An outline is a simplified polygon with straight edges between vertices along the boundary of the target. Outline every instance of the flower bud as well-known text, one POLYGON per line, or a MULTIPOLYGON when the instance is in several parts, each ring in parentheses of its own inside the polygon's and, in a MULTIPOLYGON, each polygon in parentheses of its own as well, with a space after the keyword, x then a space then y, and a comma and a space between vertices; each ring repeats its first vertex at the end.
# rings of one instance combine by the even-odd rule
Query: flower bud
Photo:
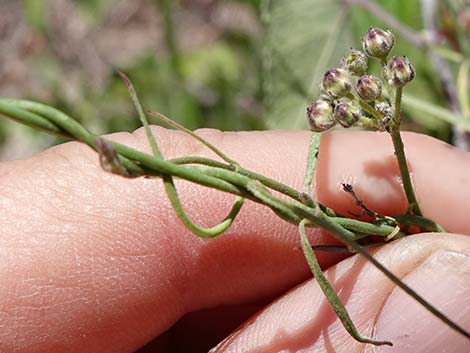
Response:
POLYGON ((342 58, 341 63, 341 67, 346 70, 347 70, 352 74, 359 76, 363 75, 367 71, 368 65, 368 60, 365 54, 361 51, 352 48, 348 55, 342 58))
POLYGON ((360 98, 367 102, 377 100, 381 95, 382 86, 380 81, 377 77, 370 75, 364 75, 359 78, 357 85, 356 91, 360 98))
POLYGON ((380 102, 375 105, 375 109, 383 115, 382 121, 378 121, 378 127, 380 131, 386 131, 388 128, 392 120, 393 116, 393 110, 390 104, 385 102, 380 102))
POLYGON ((379 28, 370 27, 362 39, 362 43, 364 51, 368 56, 379 58, 383 58, 387 56, 393 48, 395 39, 392 32, 383 30, 379 28))
POLYGON ((333 98, 343 97, 349 93, 351 89, 350 75, 347 71, 343 69, 338 68, 328 70, 324 75, 322 83, 322 90, 327 94, 333 98))
POLYGON ((383 77, 388 83, 390 85, 397 87, 402 87, 414 79, 415 71, 412 65, 409 61, 407 57, 403 56, 395 56, 389 60, 386 66, 384 66, 382 71, 383 77))
POLYGON ((334 115, 334 120, 339 122, 343 127, 347 128, 352 126, 358 121, 362 114, 361 108, 357 102, 357 101, 346 99, 340 101, 335 107, 333 117, 334 115))
POLYGON ((312 103, 307 109, 307 116, 311 131, 320 132, 327 130, 335 125, 336 122, 333 118, 333 104, 327 99, 323 98, 319 98, 316 102, 312 103))

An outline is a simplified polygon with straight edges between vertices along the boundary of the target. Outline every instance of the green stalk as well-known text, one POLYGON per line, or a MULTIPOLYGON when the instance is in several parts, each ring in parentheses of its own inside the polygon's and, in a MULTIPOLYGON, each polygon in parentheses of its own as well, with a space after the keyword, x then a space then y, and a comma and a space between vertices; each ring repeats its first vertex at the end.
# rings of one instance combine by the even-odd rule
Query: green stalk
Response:
MULTIPOLYGON (((390 100, 391 101, 393 100, 394 92, 392 86, 388 84, 385 84, 386 88, 388 97, 390 100)), ((388 56, 384 57, 383 56, 380 60, 381 62, 381 66, 383 69, 386 65, 387 67, 388 60, 388 56)))
MULTIPOLYGON (((236 199, 228 215, 218 224, 210 228, 206 228, 199 226, 193 222, 184 210, 182 205, 172 176, 166 173, 162 178, 167 196, 176 214, 183 224, 192 232, 200 237, 209 238, 215 237, 224 233, 232 224, 242 207, 245 199, 239 196, 236 199)), ((148 120, 141 105, 134 87, 128 77, 123 73, 118 71, 126 85, 132 101, 145 130, 147 138, 152 150, 154 157, 163 160, 163 156, 154 137, 149 125, 148 120)), ((225 155, 216 148, 188 130, 188 132, 203 143, 217 154, 223 156, 225 155)))
POLYGON ((335 290, 323 273, 310 243, 309 243, 307 235, 305 230, 305 226, 309 221, 305 219, 299 223, 299 231, 301 238, 301 244, 304 255, 311 270, 320 288, 329 302, 332 308, 350 335, 358 341, 364 343, 369 343, 377 346, 386 345, 392 346, 393 344, 389 341, 380 341, 372 339, 363 335, 358 331, 335 290))
MULTIPOLYGON (((189 135, 200 142, 222 159, 230 165, 222 167, 225 169, 234 170, 243 175, 250 177, 250 178, 260 180, 265 185, 272 189, 280 192, 290 197, 300 201, 301 199, 299 192, 283 184, 279 183, 274 180, 241 167, 238 163, 226 155, 216 147, 193 132, 162 114, 154 111, 147 111, 150 115, 179 130, 189 135)), ((206 163, 199 163, 197 164, 214 165, 214 161, 205 158, 206 163)))
POLYGON ((308 151, 306 172, 304 178, 303 192, 308 195, 310 195, 315 170, 318 157, 321 133, 317 133, 313 132, 311 136, 311 139, 308 151))
POLYGON ((404 146, 399 129, 401 121, 401 109, 402 87, 397 87, 395 94, 395 110, 390 132, 398 164, 403 185, 409 206, 408 212, 418 216, 423 216, 417 200, 413 187, 405 155, 404 146))
POLYGON ((183 77, 181 60, 181 56, 178 48, 173 17, 173 12, 175 4, 174 0, 155 0, 162 15, 161 17, 163 24, 163 28, 165 43, 170 56, 171 68, 176 79, 180 82, 183 77))
POLYGON ((359 99, 359 103, 361 107, 377 121, 382 121, 384 117, 383 114, 374 109, 370 104, 366 102, 361 99, 359 99))
MULTIPOLYGON (((273 179, 244 168, 239 166, 237 171, 239 174, 261 182, 269 188, 300 202, 303 200, 301 194, 296 190, 284 184, 278 182, 273 179)), ((168 160, 169 161, 176 164, 196 164, 219 168, 231 171, 235 171, 233 165, 228 165, 218 161, 213 160, 208 158, 196 156, 189 156, 187 157, 180 157, 168 160)), ((320 206, 324 207, 323 205, 320 206)))
MULTIPOLYGON (((470 339, 470 334, 431 305, 376 260, 363 248, 354 241, 358 236, 354 233, 379 234, 385 230, 384 225, 372 225, 366 222, 361 227, 361 222, 353 220, 338 220, 326 214, 318 203, 314 208, 294 199, 288 200, 274 196, 260 181, 242 174, 237 171, 207 166, 191 166, 179 165, 163 159, 136 150, 121 144, 106 141, 115 151, 120 161, 125 161, 129 166, 134 166, 139 173, 143 172, 153 175, 177 177, 206 186, 247 198, 270 207, 276 213, 290 222, 298 224, 305 219, 329 232, 354 251, 362 255, 398 286, 446 324, 466 337, 470 339)), ((65 114, 53 108, 34 102, 15 100, 0 99, 0 113, 26 124, 40 127, 49 132, 63 134, 70 138, 80 140, 96 150, 96 136, 89 132, 77 122, 65 114)), ((235 218, 231 211, 223 226, 235 218)), ((193 162, 199 161, 195 158, 193 162)))

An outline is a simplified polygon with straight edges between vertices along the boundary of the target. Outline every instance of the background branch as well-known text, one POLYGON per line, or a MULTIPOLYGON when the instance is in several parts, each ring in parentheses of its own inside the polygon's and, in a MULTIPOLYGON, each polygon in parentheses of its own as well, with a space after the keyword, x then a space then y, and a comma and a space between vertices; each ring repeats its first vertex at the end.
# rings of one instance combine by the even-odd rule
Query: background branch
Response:
MULTIPOLYGON (((430 51, 429 54, 430 60, 440 81, 442 90, 448 106, 453 113, 457 115, 462 115, 458 103, 456 86, 453 77, 452 72, 446 60, 436 51, 430 51)), ((438 2, 435 0, 421 0, 421 11, 423 19, 423 23, 424 27, 429 34, 433 42, 437 41, 438 32, 438 28, 436 19, 438 2)), ((470 134, 454 124, 452 127, 453 135, 453 144, 463 150, 470 151, 470 134)))
POLYGON ((347 4, 351 6, 356 5, 363 8, 372 14, 378 19, 385 24, 398 33, 414 45, 419 48, 427 48, 427 43, 424 37, 419 33, 418 33, 398 20, 372 1, 368 0, 342 0, 347 4))

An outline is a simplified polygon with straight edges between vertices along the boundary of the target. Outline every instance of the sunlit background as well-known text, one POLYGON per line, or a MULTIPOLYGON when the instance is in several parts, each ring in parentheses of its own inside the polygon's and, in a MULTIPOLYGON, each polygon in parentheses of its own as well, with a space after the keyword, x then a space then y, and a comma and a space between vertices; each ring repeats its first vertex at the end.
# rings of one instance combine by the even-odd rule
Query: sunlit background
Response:
MULTIPOLYGON (((240 130, 278 128, 287 129, 306 129, 305 108, 318 94, 318 84, 325 68, 338 66, 339 58, 352 46, 360 48, 360 38, 370 25, 392 28, 397 35, 397 44, 394 53, 408 55, 416 67, 417 78, 404 92, 419 103, 406 105, 406 128, 427 133, 450 142, 456 133, 448 122, 468 115, 469 6, 467 0, 420 1, 416 0, 344 1, 320 0, 273 1, 257 0, 135 0, 131 1, 91 0, 76 1, 66 0, 0 0, 0 96, 37 100, 54 106, 70 114, 92 131, 99 134, 136 129, 139 125, 125 88, 113 68, 118 68, 127 73, 132 80, 145 107, 165 114, 190 128, 211 127, 227 130, 240 130), (424 41, 426 37, 446 49, 437 53, 418 43, 402 29, 410 31, 424 41), (441 68, 435 61, 436 54, 445 63, 454 89, 450 98, 446 91, 446 79, 440 76, 441 68), (451 116, 428 113, 428 104, 447 109, 451 116), (399 28, 389 25, 390 18, 399 20, 399 28), (380 5, 385 15, 377 13, 373 5, 380 5)), ((10 159, 28 156, 62 140, 0 118, 0 159, 10 159)))

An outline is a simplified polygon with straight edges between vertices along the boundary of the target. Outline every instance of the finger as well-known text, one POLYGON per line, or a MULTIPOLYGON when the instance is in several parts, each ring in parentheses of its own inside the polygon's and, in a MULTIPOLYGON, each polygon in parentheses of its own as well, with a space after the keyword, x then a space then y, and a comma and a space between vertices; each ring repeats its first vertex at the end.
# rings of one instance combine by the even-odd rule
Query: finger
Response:
MULTIPOLYGON (((69 352, 105 352, 132 351, 166 330, 186 313, 202 309, 256 301, 278 295, 309 276, 299 247, 295 227, 281 221, 269 210, 253 203, 246 204, 238 220, 225 236, 215 239, 201 239, 187 231, 176 217, 165 195, 160 180, 144 179, 128 180, 102 172, 97 162, 97 155, 87 147, 74 142, 53 148, 29 160, 6 163, 0 167, 1 222, 0 227, 0 280, 3 296, 0 302, 1 326, 8 328, 0 331, 0 351, 53 351, 58 346, 67 346, 69 352)), ((307 133, 230 133, 202 130, 202 134, 245 166, 298 188, 302 181, 304 154, 299 152, 309 143, 307 133)), ((194 220, 203 226, 212 226, 228 213, 233 196, 183 182, 176 182, 183 205, 194 220)), ((180 133, 156 128, 156 134, 166 158, 198 154, 212 156, 196 142, 180 133)), ((135 134, 118 134, 111 137, 117 141, 149 151, 142 132, 135 134)), ((312 241, 325 243, 327 236, 316 231, 312 241)), ((324 255, 322 262, 325 267, 335 259, 324 255)))
MULTIPOLYGON (((341 183, 347 183, 353 185, 355 191, 368 207, 378 212, 391 215, 405 212, 407 206, 399 171, 390 138, 386 134, 365 132, 350 133, 335 132, 323 134, 317 172, 317 195, 318 199, 336 210, 347 214, 349 210, 357 213, 358 209, 351 196, 342 190, 341 183)), ((470 200, 470 165, 469 153, 457 149, 427 136, 411 133, 403 133, 406 154, 414 188, 423 213, 427 217, 439 223, 448 231, 466 234, 470 234, 470 225, 464 200, 470 200)))
MULTIPOLYGON (((353 320, 361 332, 380 340, 391 340, 394 347, 375 347, 373 352, 394 352, 398 353, 413 352, 464 352, 469 340, 447 327, 404 293, 362 258, 354 256, 325 271, 327 276, 337 289, 353 320)), ((310 280, 281 298, 252 318, 240 329, 219 345, 214 352, 311 352, 363 352, 365 345, 353 340, 347 333, 330 307, 314 280, 310 280)), ((427 234, 407 238, 383 247, 375 253, 375 257, 438 308, 462 326, 470 330, 470 309, 466 303, 470 294, 470 241, 468 237, 457 235, 427 234)))
MULTIPOLYGON (((3 322, 18 322, 15 329, 3 331, 2 344, 12 348, 35 337, 35 348, 44 349, 63 344, 82 350, 116 351, 116 347, 129 351, 164 331, 186 313, 200 309, 255 301, 278 294, 307 277, 309 273, 298 247, 297 228, 278 220, 269 210, 249 202, 228 234, 216 239, 200 239, 186 231, 177 219, 165 197, 160 182, 146 179, 128 180, 103 173, 98 166, 96 155, 86 147, 76 144, 66 144, 27 161, 9 163, 1 167, 2 222, 1 233, 2 265, 1 282, 6 294, 2 302, 3 322), (17 341, 18 333, 26 339, 17 341)), ((199 132, 243 165, 299 189, 301 185, 308 141, 308 133, 285 133, 279 132, 222 134, 214 131, 203 130, 199 132)), ((233 197, 182 182, 177 184, 184 205, 192 217, 202 225, 210 226, 225 216, 233 197)), ((183 134, 156 129, 166 158, 193 154, 212 155, 183 134)), ((124 143, 149 150, 140 131, 137 135, 119 134, 113 137, 124 143)), ((338 162, 338 168, 351 158, 338 150, 330 157, 338 162)), ((331 242, 322 232, 313 231, 312 244, 331 242)), ((320 258, 324 266, 335 260, 330 255, 320 258)), ((317 178, 317 189, 323 190, 325 179, 317 178)), ((359 165, 368 161, 360 153, 356 158, 359 165)), ((420 167, 419 161, 411 160, 414 170, 420 167)), ((318 167, 320 174, 326 160, 321 159, 318 167)), ((367 141, 356 139, 357 148, 367 141)), ((450 162, 447 170, 456 170, 450 162)), ((462 195, 450 187, 449 192, 462 195)), ((378 190, 388 195, 387 189, 378 190)))

